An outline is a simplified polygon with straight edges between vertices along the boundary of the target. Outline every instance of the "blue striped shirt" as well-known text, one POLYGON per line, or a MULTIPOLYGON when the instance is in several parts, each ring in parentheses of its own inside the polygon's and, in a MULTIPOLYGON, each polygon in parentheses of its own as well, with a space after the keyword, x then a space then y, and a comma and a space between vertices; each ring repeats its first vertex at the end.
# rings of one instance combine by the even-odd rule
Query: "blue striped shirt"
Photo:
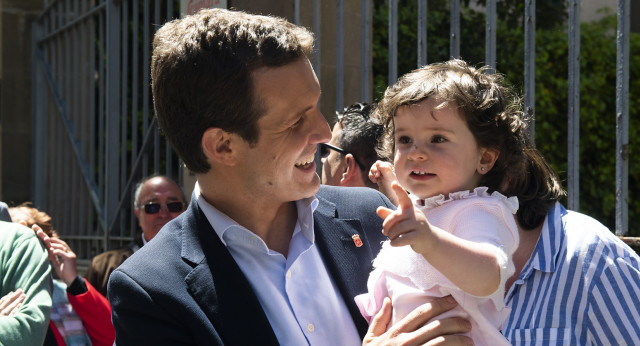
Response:
POLYGON ((522 270, 518 279, 511 287, 505 298, 505 304, 513 309, 502 331, 506 338, 514 345, 640 345, 640 259, 637 254, 600 223, 594 219, 582 214, 567 210, 557 202, 545 220, 540 237, 531 257, 522 270))

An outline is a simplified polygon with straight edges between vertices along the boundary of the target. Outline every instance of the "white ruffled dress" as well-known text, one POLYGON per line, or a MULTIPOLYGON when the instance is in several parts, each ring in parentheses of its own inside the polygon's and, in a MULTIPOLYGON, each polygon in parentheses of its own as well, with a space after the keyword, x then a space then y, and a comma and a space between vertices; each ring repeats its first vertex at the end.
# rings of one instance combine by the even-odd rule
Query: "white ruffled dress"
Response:
POLYGON ((512 256, 518 245, 519 238, 514 216, 518 208, 517 197, 508 198, 498 192, 488 193, 488 187, 478 187, 473 192, 465 191, 451 193, 447 199, 443 194, 424 200, 414 200, 414 204, 423 211, 430 223, 458 237, 478 243, 478 245, 492 248, 499 260, 501 281, 498 289, 488 296, 482 297, 470 295, 457 287, 409 246, 393 247, 386 241, 373 263, 374 267, 368 281, 368 293, 354 297, 362 314, 369 322, 381 308, 383 299, 388 296, 392 299, 393 315, 390 326, 399 321, 417 307, 438 297, 452 295, 459 304, 456 308, 437 318, 456 316, 466 317, 472 324, 472 331, 468 334, 474 341, 475 345, 510 345, 499 331, 510 310, 504 303, 505 287, 506 280, 513 275, 515 268, 512 261, 512 256))

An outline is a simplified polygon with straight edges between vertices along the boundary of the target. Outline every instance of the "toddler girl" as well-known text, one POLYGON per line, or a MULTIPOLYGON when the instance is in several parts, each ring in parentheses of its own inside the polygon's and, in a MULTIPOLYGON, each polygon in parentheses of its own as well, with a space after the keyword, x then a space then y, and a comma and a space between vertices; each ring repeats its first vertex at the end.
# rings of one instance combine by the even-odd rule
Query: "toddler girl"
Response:
POLYGON ((505 285, 515 270, 511 257, 518 245, 519 237, 514 215, 518 208, 517 197, 506 197, 527 182, 527 159, 523 149, 527 139, 523 117, 517 98, 503 85, 501 75, 487 75, 484 68, 476 69, 459 60, 429 65, 407 74, 387 90, 374 115, 384 123, 386 131, 381 146, 381 152, 394 161, 393 165, 379 161, 371 168, 370 177, 399 208, 394 211, 380 207, 377 214, 384 219, 383 232, 388 238, 374 262, 374 269, 368 281, 369 293, 355 297, 361 311, 369 321, 380 310, 384 297, 390 297, 393 308, 391 325, 434 297, 452 295, 460 305, 449 314, 464 317, 472 322, 471 337, 476 345, 490 345, 509 344, 498 330, 510 311, 504 304, 505 285))

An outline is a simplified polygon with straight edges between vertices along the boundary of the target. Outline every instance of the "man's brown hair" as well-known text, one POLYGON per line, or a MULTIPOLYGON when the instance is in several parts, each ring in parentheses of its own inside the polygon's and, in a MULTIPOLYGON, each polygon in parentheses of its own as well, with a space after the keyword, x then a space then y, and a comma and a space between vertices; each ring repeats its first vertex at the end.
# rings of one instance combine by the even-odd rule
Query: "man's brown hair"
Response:
POLYGON ((152 88, 155 110, 159 126, 174 149, 185 163, 188 169, 195 173, 206 173, 210 168, 201 146, 202 135, 209 127, 216 127, 238 135, 251 144, 255 144, 260 133, 256 123, 265 112, 259 95, 254 95, 252 72, 261 67, 280 67, 312 53, 313 34, 306 29, 292 24, 281 18, 248 14, 243 12, 220 9, 208 9, 191 16, 171 21, 160 28, 154 36, 151 68, 152 88))

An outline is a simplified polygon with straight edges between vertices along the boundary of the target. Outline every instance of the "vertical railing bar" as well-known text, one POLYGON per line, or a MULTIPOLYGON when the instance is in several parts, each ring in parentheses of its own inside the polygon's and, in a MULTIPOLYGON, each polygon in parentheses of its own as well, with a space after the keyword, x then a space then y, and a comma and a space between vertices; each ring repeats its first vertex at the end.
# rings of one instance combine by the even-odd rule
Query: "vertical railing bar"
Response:
POLYGON ((371 11, 370 0, 361 0, 361 9, 362 13, 361 28, 361 33, 362 37, 361 44, 361 93, 360 97, 363 102, 371 102, 371 83, 370 81, 372 60, 371 51, 372 42, 371 31, 371 17, 372 19, 371 11))
POLYGON ((294 0, 293 3, 293 14, 294 24, 296 25, 300 25, 300 0, 294 0))
MULTIPOLYGON (((156 131, 154 135, 154 149, 153 153, 154 163, 154 173, 160 173, 160 144, 159 131, 156 131)), ((160 24, 160 0, 155 0, 154 11, 154 32, 159 28, 160 24)))
POLYGON ((617 41, 616 82, 616 210, 615 233, 619 236, 625 236, 628 231, 628 190, 629 168, 629 106, 628 102, 629 96, 629 79, 630 19, 630 0, 617 0, 617 41))
POLYGON ((532 143, 535 145, 535 64, 536 16, 536 0, 525 0, 525 25, 524 80, 524 106, 527 117, 527 131, 532 143))
POLYGON ((417 47, 417 67, 419 68, 427 64, 427 20, 428 0, 418 0, 418 21, 417 26, 418 30, 417 47))
POLYGON ((36 20, 32 25, 32 39, 31 44, 32 54, 31 58, 32 74, 32 83, 31 87, 33 100, 31 132, 33 133, 32 140, 32 149, 31 164, 32 169, 31 176, 31 192, 35 206, 41 208, 45 205, 47 192, 45 181, 47 168, 47 147, 46 143, 48 139, 47 130, 48 123, 45 110, 46 104, 43 91, 45 85, 41 81, 41 65, 35 57, 39 49, 43 51, 43 57, 45 56, 44 47, 39 47, 36 43, 44 30, 44 24, 36 20))
POLYGON ((107 13, 107 23, 108 27, 107 34, 107 64, 108 68, 107 73, 107 103, 106 132, 107 142, 105 159, 108 165, 106 169, 105 219, 106 223, 105 228, 107 237, 111 236, 108 232, 109 226, 113 223, 113 219, 116 215, 116 209, 118 204, 120 191, 119 186, 119 155, 120 133, 119 123, 121 106, 120 103, 120 92, 122 85, 120 78, 121 68, 120 30, 121 24, 121 13, 120 8, 121 2, 118 0, 108 0, 107 13))
POLYGON ((166 18, 168 19, 167 21, 171 20, 174 18, 173 7, 173 1, 169 0, 168 2, 167 0, 166 13, 167 13, 166 18))
POLYGON ((398 0, 389 0, 389 6, 388 49, 388 85, 392 85, 396 82, 398 74, 398 27, 398 0))
MULTIPOLYGON (((98 102, 98 115, 97 119, 98 123, 98 149, 97 153, 98 175, 98 185, 100 188, 100 199, 104 202, 106 197, 105 182, 105 133, 105 120, 107 116, 105 112, 106 77, 106 72, 104 59, 105 37, 105 12, 101 10, 99 17, 99 22, 98 67, 99 74, 98 93, 99 97, 98 102)), ((100 225, 102 230, 101 234, 105 237, 104 241, 106 245, 106 235, 104 233, 106 229, 104 225, 100 225)), ((106 212, 106 203, 104 209, 106 212)))
MULTIPOLYGON (((139 48, 138 32, 139 24, 139 5, 138 1, 132 1, 132 25, 132 75, 131 88, 132 92, 131 111, 132 116, 131 129, 132 138, 131 141, 131 162, 130 167, 133 167, 138 151, 138 113, 139 85, 138 86, 139 74, 138 67, 140 62, 138 54, 139 48)), ((130 221, 129 225, 129 229, 134 233, 136 229, 136 218, 134 217, 131 205, 129 205, 129 217, 130 221)), ((131 200, 133 201, 133 196, 131 200)))
MULTIPOLYGON (((94 77, 95 69, 95 55, 96 51, 95 44, 95 20, 96 16, 94 14, 88 21, 88 33, 89 31, 88 42, 89 65, 88 86, 89 109, 88 113, 89 120, 89 148, 88 152, 90 165, 89 166, 89 172, 94 182, 96 178, 95 169, 96 144, 95 135, 96 126, 95 121, 97 113, 96 108, 95 88, 97 87, 94 77)), ((91 212, 88 214, 87 225, 87 229, 91 229, 94 235, 99 228, 100 227, 95 227, 94 221, 95 209, 92 208, 91 212)), ((106 250, 105 244, 97 250, 106 250)))
MULTIPOLYGON (((86 44, 86 38, 87 23, 88 19, 79 23, 80 37, 78 61, 79 69, 79 80, 78 85, 80 93, 80 116, 79 127, 80 153, 84 160, 88 160, 86 149, 87 137, 87 125, 89 113, 87 107, 87 89, 86 82, 89 75, 86 68, 86 55, 87 51, 86 44)), ((88 205, 87 201, 86 186, 81 183, 80 188, 78 201, 80 208, 80 212, 78 224, 82 232, 88 235, 92 235, 91 228, 87 227, 87 215, 91 213, 91 209, 88 205)), ((90 246, 91 241, 82 242, 82 246, 78 248, 79 254, 77 254, 79 258, 91 258, 90 246)), ((86 15, 86 1, 82 0, 79 5, 79 14, 86 15)))
POLYGON ((496 65, 496 43, 497 35, 496 16, 497 18, 496 0, 487 0, 486 17, 486 33, 485 63, 491 68, 487 70, 487 73, 495 73, 496 65))
POLYGON ((321 0, 313 0, 313 24, 314 42, 313 65, 314 70, 321 85, 322 85, 321 68, 321 29, 321 0))
MULTIPOLYGON (((94 135, 96 130, 96 117, 97 115, 95 91, 97 87, 94 76, 96 68, 95 61, 96 48, 95 45, 95 32, 96 14, 88 20, 88 30, 89 34, 88 39, 89 69, 88 87, 89 93, 88 97, 89 105, 89 109, 88 113, 89 119, 89 147, 88 152, 90 165, 89 166, 89 173, 93 180, 96 181, 95 163, 96 149, 96 136, 94 135)), ((95 235, 99 229, 94 222, 95 210, 93 207, 90 213, 89 212, 87 224, 95 235)), ((107 250, 104 246, 97 249, 100 250, 107 250)))
MULTIPOLYGON (((51 111, 51 103, 49 93, 48 91, 46 95, 47 109, 47 116, 50 120, 50 124, 49 133, 52 134, 47 144, 51 147, 48 154, 50 163, 49 171, 54 173, 49 175, 48 180, 50 185, 46 209, 50 211, 51 216, 55 216, 54 201, 54 197, 56 192, 56 188, 54 181, 57 178, 55 174, 59 160, 54 155, 54 149, 58 139, 56 129, 56 122, 55 113, 51 111)), ((57 48, 58 38, 56 37, 47 43, 50 47, 48 54, 48 57, 51 62, 52 75, 57 74, 57 48)), ((57 19, 57 13, 56 8, 52 6, 50 12, 49 19, 49 32, 54 30, 57 19)))
POLYGON ((460 0, 450 0, 450 58, 460 58, 460 0))
MULTIPOLYGON (((128 110, 128 87, 129 83, 128 70, 129 66, 128 61, 129 49, 128 51, 129 20, 128 5, 129 1, 125 0, 122 3, 122 28, 121 45, 122 49, 121 56, 122 71, 121 96, 120 104, 121 108, 120 128, 120 136, 121 140, 120 147, 120 180, 119 191, 123 191, 127 180, 127 174, 129 170, 127 166, 127 156, 128 148, 127 144, 128 136, 128 121, 129 117, 128 110)), ((125 231, 125 213, 118 213, 120 224, 119 235, 122 236, 125 231)), ((119 193, 119 199, 122 197, 119 193)))
MULTIPOLYGON (((63 98, 68 106, 67 110, 71 119, 73 111, 72 96, 71 91, 73 83, 71 73, 71 34, 68 30, 63 33, 64 41, 64 58, 63 75, 60 77, 64 84, 64 89, 63 98)), ((61 188, 68 193, 71 189, 72 184, 70 180, 73 179, 71 172, 73 172, 71 156, 70 144, 67 140, 65 135, 62 145, 64 149, 63 158, 63 176, 61 188)), ((63 218, 58 218, 54 219, 59 228, 65 232, 69 231, 70 220, 73 216, 67 203, 59 204, 63 218)), ((71 21, 71 15, 70 0, 65 0, 63 13, 64 25, 71 21)))
MULTIPOLYGON (((63 137, 60 114, 56 113, 57 117, 55 132, 56 143, 56 147, 59 150, 53 152, 55 156, 56 166, 55 174, 56 180, 52 197, 53 198, 51 207, 55 208, 54 219, 60 219, 64 216, 61 213, 61 203, 57 203, 64 190, 62 188, 62 178, 64 162, 63 137)), ((63 43, 62 45, 63 38, 58 35, 56 42, 56 54, 54 72, 55 79, 62 80, 62 65, 63 67, 62 55, 63 43)), ((58 3, 57 9, 59 23, 62 23, 62 12, 60 3, 58 3)))
MULTIPOLYGON (((71 58, 72 60, 72 96, 70 101, 73 101, 69 114, 72 120, 74 132, 77 134, 79 129, 79 121, 81 116, 80 105, 80 100, 78 87, 79 83, 79 77, 78 42, 78 31, 81 24, 79 21, 73 28, 73 35, 72 46, 73 54, 71 58)), ((70 226, 71 234, 75 235, 80 234, 80 227, 78 227, 78 221, 82 212, 79 206, 78 189, 78 173, 79 161, 78 161, 73 165, 71 183, 71 196, 74 196, 73 200, 66 204, 70 212, 70 226)), ((79 8, 78 0, 73 0, 73 13, 75 17, 80 16, 78 12, 79 8)), ((70 18, 71 22, 74 18, 70 18)))
POLYGON ((344 0, 337 0, 337 12, 336 45, 336 102, 335 107, 336 111, 341 111, 344 106, 344 0))
POLYGON ((579 103, 580 97, 579 93, 580 91, 580 0, 569 0, 569 43, 568 52, 569 58, 568 65, 569 69, 568 84, 568 172, 568 209, 579 211, 579 185, 580 139, 579 135, 580 123, 580 107, 579 103))
MULTIPOLYGON (((146 72, 149 71, 150 51, 149 53, 150 39, 149 27, 150 25, 149 0, 144 0, 143 12, 143 43, 142 47, 143 51, 142 84, 142 112, 143 116, 142 125, 142 132, 146 133, 149 123, 149 109, 150 97, 149 92, 150 86, 149 73, 146 72)), ((146 155, 142 164, 142 175, 143 177, 148 175, 148 163, 149 159, 146 155)))

